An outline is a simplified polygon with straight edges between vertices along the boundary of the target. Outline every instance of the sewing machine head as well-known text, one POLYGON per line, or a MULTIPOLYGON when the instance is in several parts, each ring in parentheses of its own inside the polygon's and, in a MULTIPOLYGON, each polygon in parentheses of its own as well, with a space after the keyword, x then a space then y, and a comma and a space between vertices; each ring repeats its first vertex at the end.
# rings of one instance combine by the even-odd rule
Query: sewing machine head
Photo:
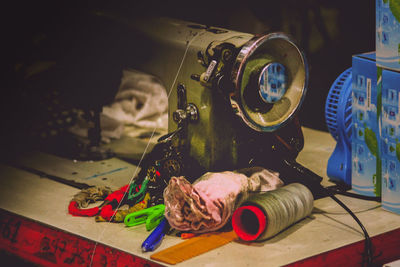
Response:
POLYGON ((189 154, 207 170, 217 171, 247 166, 256 160, 268 160, 270 151, 276 150, 276 138, 283 142, 295 158, 302 147, 303 141, 299 124, 293 119, 300 106, 305 95, 308 75, 307 64, 303 54, 290 37, 282 33, 273 33, 260 36, 169 19, 155 18, 130 24, 135 32, 140 33, 140 51, 146 51, 147 59, 133 61, 132 67, 139 69, 157 76, 163 81, 169 96, 169 132, 180 129, 179 140, 189 149, 189 154))

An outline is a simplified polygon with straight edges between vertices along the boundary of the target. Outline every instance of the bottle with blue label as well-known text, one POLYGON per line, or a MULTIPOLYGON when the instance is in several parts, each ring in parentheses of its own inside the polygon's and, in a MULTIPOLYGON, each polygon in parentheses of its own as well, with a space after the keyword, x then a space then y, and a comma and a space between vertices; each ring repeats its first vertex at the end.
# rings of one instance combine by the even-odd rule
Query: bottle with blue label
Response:
POLYGON ((383 208, 400 214, 400 73, 384 69, 382 72, 381 87, 382 85, 382 110, 380 118, 381 124, 382 170, 382 206, 383 208))
POLYGON ((378 66, 389 69, 400 71, 400 0, 376 0, 376 62, 378 66))
POLYGON ((375 53, 367 53, 353 56, 352 65, 352 152, 352 189, 357 193, 368 196, 381 196, 381 177, 379 145, 379 129, 377 109, 378 103, 377 75, 375 59, 375 53))

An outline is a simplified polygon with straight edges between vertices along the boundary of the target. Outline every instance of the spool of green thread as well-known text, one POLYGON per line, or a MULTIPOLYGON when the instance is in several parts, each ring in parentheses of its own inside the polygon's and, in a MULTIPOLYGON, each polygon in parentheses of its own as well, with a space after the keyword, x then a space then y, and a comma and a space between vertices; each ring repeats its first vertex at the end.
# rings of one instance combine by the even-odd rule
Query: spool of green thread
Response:
POLYGON ((302 184, 297 183, 293 183, 272 191, 261 194, 254 195, 244 202, 234 213, 232 219, 233 228, 238 236, 243 240, 248 241, 261 241, 272 237, 288 227, 311 214, 313 207, 313 196, 310 190, 302 184))

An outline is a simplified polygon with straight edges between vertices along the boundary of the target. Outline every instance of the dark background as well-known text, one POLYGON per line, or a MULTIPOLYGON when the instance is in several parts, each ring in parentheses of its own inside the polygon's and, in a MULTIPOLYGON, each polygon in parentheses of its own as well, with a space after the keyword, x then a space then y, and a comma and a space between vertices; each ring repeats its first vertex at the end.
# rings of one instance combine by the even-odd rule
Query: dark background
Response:
POLYGON ((281 31, 291 34, 305 53, 308 60, 310 73, 308 92, 300 113, 301 124, 316 129, 327 130, 324 117, 325 100, 331 84, 340 73, 351 66, 351 56, 357 53, 375 50, 375 1, 355 0, 348 1, 308 0, 304 1, 288 0, 271 1, 265 0, 231 1, 199 1, 173 2, 148 0, 144 1, 100 1, 11 1, 2 7, 1 16, 3 49, 2 58, 5 68, 2 72, 4 78, 2 83, 1 112, 3 132, 6 136, 2 141, 8 144, 20 143, 29 132, 31 138, 39 138, 40 134, 48 128, 48 121, 62 113, 67 116, 72 116, 72 120, 62 123, 63 127, 73 123, 73 114, 69 111, 74 107, 93 108, 110 102, 117 90, 122 68, 120 61, 130 52, 120 46, 127 37, 125 31, 91 16, 90 12, 94 10, 105 10, 119 13, 132 18, 153 15, 167 16, 213 26, 221 27, 255 34, 276 31, 281 31), (56 62, 57 68, 29 75, 32 69, 39 62, 56 62))

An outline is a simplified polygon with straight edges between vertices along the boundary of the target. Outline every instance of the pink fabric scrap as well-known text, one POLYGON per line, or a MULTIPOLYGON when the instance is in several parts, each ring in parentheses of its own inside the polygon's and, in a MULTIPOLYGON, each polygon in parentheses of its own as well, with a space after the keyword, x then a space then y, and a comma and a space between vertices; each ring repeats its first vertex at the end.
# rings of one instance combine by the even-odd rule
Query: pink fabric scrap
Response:
POLYGON ((284 184, 279 178, 279 174, 260 167, 254 167, 233 172, 229 171, 215 173, 209 172, 203 175, 192 184, 183 177, 172 177, 164 192, 165 216, 172 227, 181 231, 190 231, 196 233, 201 233, 213 231, 220 229, 226 224, 236 208, 245 200, 247 199, 250 193, 273 190, 280 187, 284 184))

